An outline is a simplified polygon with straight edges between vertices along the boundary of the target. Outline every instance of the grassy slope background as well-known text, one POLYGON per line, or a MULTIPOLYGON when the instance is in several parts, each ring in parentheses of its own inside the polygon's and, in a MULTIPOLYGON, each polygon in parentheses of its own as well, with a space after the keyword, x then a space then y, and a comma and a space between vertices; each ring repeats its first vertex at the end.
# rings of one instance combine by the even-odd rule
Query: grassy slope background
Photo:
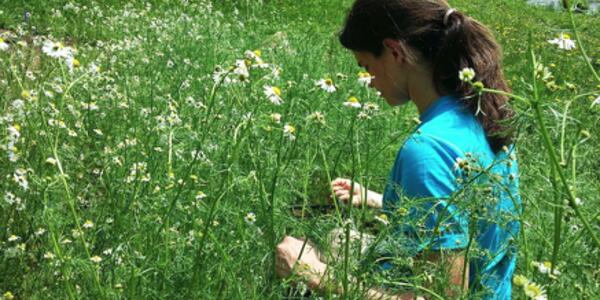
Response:
MULTIPOLYGON (((7 239, 12 233, 21 237, 27 246, 26 252, 10 258, 7 251, 0 261, 0 291, 10 291, 21 298, 63 297, 70 288, 72 295, 120 297, 182 298, 188 296, 235 298, 278 298, 286 288, 271 279, 270 265, 272 242, 285 234, 309 236, 316 240, 338 224, 333 218, 323 217, 304 222, 291 217, 287 205, 326 196, 328 177, 355 175, 373 188, 381 191, 398 147, 414 125, 415 110, 410 106, 392 109, 352 82, 358 70, 351 55, 338 45, 336 36, 351 1, 307 1, 216 1, 209 11, 204 3, 192 9, 178 1, 86 2, 80 12, 64 11, 62 17, 52 17, 53 9, 62 10, 67 1, 3 2, 0 27, 13 30, 22 23, 24 9, 31 12, 30 24, 25 26, 25 36, 48 35, 78 47, 83 65, 98 62, 110 78, 74 88, 74 96, 61 100, 66 104, 94 100, 102 104, 104 115, 83 114, 69 117, 72 124, 81 119, 86 127, 77 139, 37 137, 40 130, 52 131, 44 127, 43 96, 24 127, 22 146, 27 152, 24 158, 37 176, 31 175, 31 192, 21 194, 28 202, 27 209, 19 212, 4 204, 0 219, 3 251, 15 248, 7 239), (282 87, 286 105, 274 107, 265 102, 261 89, 263 81, 249 88, 222 89, 215 97, 217 119, 206 110, 195 110, 183 100, 190 96, 207 104, 213 83, 210 76, 216 65, 227 66, 249 49, 262 49, 264 59, 282 66, 281 80, 272 83, 282 87), (174 149, 182 154, 170 162, 165 152, 153 151, 156 146, 168 149, 168 132, 156 129, 151 117, 168 113, 171 97, 180 105, 177 111, 187 128, 174 131, 174 149), (80 220, 94 220, 94 233, 86 233, 92 255, 112 248, 115 254, 105 257, 99 269, 91 263, 71 232, 76 227, 69 211, 69 199, 74 199, 80 220), (352 95, 379 103, 383 110, 370 121, 357 124, 355 144, 347 142, 354 115, 340 104, 352 95), (44 162, 58 140, 73 196, 42 178, 55 176, 56 171, 44 162), (271 112, 278 112, 298 128, 296 144, 280 143, 278 130, 266 130, 271 112), (150 184, 123 184, 131 163, 146 160, 153 180, 150 184), (325 95, 312 87, 315 79, 332 76, 343 88, 335 95, 325 95), (41 255, 57 250, 51 239, 63 240, 69 236, 73 244, 57 243, 64 254, 61 265, 48 263, 41 255), (213 163, 203 162, 189 169, 190 151, 202 148, 213 163), (137 138, 137 145, 116 154, 102 154, 105 146, 116 148, 121 141, 137 138), (316 110, 325 113, 327 126, 314 126, 305 121, 305 117, 316 110), (186 181, 184 188, 167 188, 176 181, 168 173, 173 172, 176 180, 196 173, 198 182, 186 181), (109 47, 138 36, 145 41, 126 50, 109 47), (257 222, 250 227, 242 221, 247 212, 256 212, 257 222), (208 195, 202 204, 195 204, 194 196, 199 189, 208 195), (273 207, 269 203, 272 178, 277 178, 273 207), (56 234, 35 238, 33 233, 39 227, 56 234), (257 120, 250 126, 243 117, 252 110, 257 120), (114 155, 123 158, 123 168, 110 163, 114 155), (94 167, 106 171, 100 178, 90 174, 94 167), (128 101, 130 109, 118 109, 118 101, 128 101), (90 130, 100 128, 105 135, 98 139, 90 130), (181 83, 190 78, 191 88, 182 90, 181 83), (147 12, 143 15, 124 15, 124 11, 147 12), (203 237, 208 221, 217 221, 203 237), (141 108, 149 108, 151 118, 140 113, 141 108), (182 14, 188 14, 192 22, 181 21, 182 14), (170 59, 176 62, 174 68, 165 67, 170 59), (337 73, 348 75, 348 79, 335 77, 337 73), (182 62, 190 58, 191 66, 182 62)), ((525 227, 517 271, 546 286, 556 299, 576 296, 584 300, 598 295, 598 253, 574 216, 568 219, 559 258, 562 275, 554 281, 529 266, 528 261, 550 261, 553 231, 554 195, 549 178, 549 164, 530 110, 515 104, 520 114, 519 158, 521 165, 521 193, 526 204, 525 227)), ((558 90, 543 89, 544 110, 555 144, 559 148, 565 105, 575 94, 599 89, 577 53, 561 51, 546 42, 564 30, 570 32, 567 14, 524 5, 524 1, 451 1, 453 6, 488 24, 504 49, 506 74, 516 94, 531 96, 527 35, 531 30, 536 51, 557 79, 558 90)), ((598 230, 597 195, 600 185, 597 130, 600 109, 585 97, 570 105, 565 131, 567 153, 582 138, 581 130, 587 130, 592 136, 577 148, 575 164, 569 159, 565 168, 578 197, 585 201, 582 210, 598 230)), ((598 68, 600 49, 600 17, 576 15, 576 22, 589 53, 598 68)), ((5 108, 22 93, 13 75, 4 70, 2 104, 5 108)), ((21 71, 27 69, 27 58, 3 58, 3 65, 18 64, 21 71)), ((10 176, 15 167, 5 159, 2 175, 10 176)), ((51 74, 55 64, 42 62, 41 74, 51 74)), ((41 90, 45 84, 31 80, 29 89, 41 90)), ((15 192, 8 180, 2 188, 15 192)), ((39 75, 50 80, 56 75, 39 75)))

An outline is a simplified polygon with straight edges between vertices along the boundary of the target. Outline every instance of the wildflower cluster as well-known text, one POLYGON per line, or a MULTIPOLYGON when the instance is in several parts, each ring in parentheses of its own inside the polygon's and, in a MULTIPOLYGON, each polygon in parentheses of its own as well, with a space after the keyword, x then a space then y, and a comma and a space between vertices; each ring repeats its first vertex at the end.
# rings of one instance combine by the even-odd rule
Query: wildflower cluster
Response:
POLYGON ((538 284, 531 281, 526 277, 522 275, 514 275, 513 282, 517 287, 521 287, 526 296, 531 299, 536 300, 547 300, 546 292, 544 288, 538 284))

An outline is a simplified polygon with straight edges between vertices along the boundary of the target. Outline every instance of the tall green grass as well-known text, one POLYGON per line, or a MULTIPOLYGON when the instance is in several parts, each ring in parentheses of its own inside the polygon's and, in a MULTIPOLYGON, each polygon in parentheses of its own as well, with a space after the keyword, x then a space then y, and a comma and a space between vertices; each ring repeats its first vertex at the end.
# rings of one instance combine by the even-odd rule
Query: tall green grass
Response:
MULTIPOLYGON (((21 200, 0 201, 0 292, 20 298, 182 298, 253 299, 299 297, 298 289, 274 277, 274 246, 284 235, 307 236, 328 253, 326 234, 350 217, 356 228, 385 235, 387 229, 376 221, 377 212, 341 206, 323 214, 310 207, 327 202, 329 181, 339 176, 352 177, 374 190, 382 191, 398 147, 415 126, 416 110, 410 106, 390 108, 372 92, 357 84, 354 57, 338 45, 336 34, 352 1, 260 1, 85 1, 66 8, 67 1, 6 2, 0 9, 0 26, 16 34, 8 51, 0 52, 1 143, 6 146, 10 139, 9 127, 18 128, 17 161, 11 161, 5 148, 0 158, 3 192, 21 200), (217 65, 226 71, 246 50, 260 49, 262 59, 282 70, 276 79, 269 69, 251 69, 247 84, 229 84, 212 78, 217 65), (41 53, 41 42, 45 37, 77 48, 81 66, 71 73, 63 62, 41 53), (359 111, 342 105, 351 95, 382 107, 358 119, 359 111), (283 104, 276 107, 263 94, 264 84, 281 88, 283 104), (339 89, 331 95, 314 86, 315 80, 331 77, 339 89), (13 180, 17 169, 26 170, 27 190, 13 180), (283 132, 286 123, 295 127, 294 139, 283 132), (281 113, 281 123, 274 122, 272 113, 281 113), (22 23, 25 10, 31 14, 28 23, 22 23), (92 63, 100 67, 99 74, 90 69, 92 63), (23 107, 14 104, 16 99, 23 99, 23 107), (315 111, 325 115, 321 123, 315 111), (246 217, 253 212, 256 222, 246 217)), ((600 94, 598 76, 600 60, 599 18, 529 7, 522 1, 451 1, 453 6, 488 24, 505 50, 504 69, 513 89, 517 119, 521 190, 524 204, 517 273, 544 286, 551 298, 593 299, 598 293, 598 193, 600 182, 598 155, 600 106, 591 104, 600 94), (562 32, 569 32, 579 47, 576 51, 563 51, 547 42, 562 32), (561 274, 554 278, 540 272, 530 263, 552 261, 561 274), (544 79, 534 71, 534 61, 548 68, 553 77, 544 79), (587 62, 580 48, 585 46, 587 62)), ((342 259, 334 271, 339 279, 352 275, 369 285, 386 281, 354 262, 355 244, 345 243, 342 259)), ((358 299, 362 290, 355 288, 348 296, 358 299)), ((525 298, 524 292, 515 287, 514 298, 525 298)), ((415 284, 425 284, 428 278, 417 278, 415 284)))

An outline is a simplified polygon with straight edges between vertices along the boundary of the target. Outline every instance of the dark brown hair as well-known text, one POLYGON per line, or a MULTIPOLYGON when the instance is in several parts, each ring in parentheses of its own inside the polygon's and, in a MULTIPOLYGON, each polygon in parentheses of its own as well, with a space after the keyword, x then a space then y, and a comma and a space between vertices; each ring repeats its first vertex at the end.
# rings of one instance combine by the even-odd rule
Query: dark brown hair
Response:
POLYGON ((501 49, 487 28, 482 24, 458 11, 451 13, 444 25, 444 16, 450 8, 444 0, 357 0, 351 9, 339 37, 341 44, 346 48, 356 51, 366 51, 378 57, 383 53, 383 40, 387 38, 397 39, 415 49, 430 63, 437 92, 441 94, 455 94, 477 118, 485 131, 488 142, 493 151, 497 153, 503 146, 512 144, 513 130, 508 122, 514 114, 512 109, 508 105, 508 97, 493 93, 482 93, 480 97, 471 84, 461 81, 458 75, 460 70, 467 67, 472 68, 476 74, 474 81, 481 81, 485 87, 508 92, 510 90, 505 80, 501 67, 501 49))

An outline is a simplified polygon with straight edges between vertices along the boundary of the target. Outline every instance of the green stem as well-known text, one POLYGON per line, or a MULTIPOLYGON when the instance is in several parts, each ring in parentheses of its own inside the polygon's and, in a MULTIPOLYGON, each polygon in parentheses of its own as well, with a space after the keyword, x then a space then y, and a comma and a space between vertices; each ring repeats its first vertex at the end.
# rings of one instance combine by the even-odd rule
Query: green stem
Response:
MULTIPOLYGON (((350 237, 351 223, 347 222, 345 225, 345 233, 344 262, 343 267, 344 265, 343 289, 344 293, 343 295, 343 299, 347 299, 349 279, 348 271, 349 267, 349 259, 350 237)), ((353 118, 351 122, 351 129, 350 139, 352 162, 352 169, 351 180, 352 182, 350 192, 350 197, 347 203, 347 211, 350 212, 352 208, 355 183, 355 169, 356 165, 354 139, 354 135, 355 121, 357 117, 357 113, 353 114, 353 118)), ((348 212, 347 217, 349 217, 352 215, 348 212)))
MULTIPOLYGON (((75 209, 75 205, 67 182, 66 180, 67 176, 64 172, 61 161, 58 155, 57 147, 58 141, 58 136, 53 149, 54 158, 60 174, 60 178, 66 193, 67 197, 67 202, 76 228, 79 233, 79 237, 82 245, 86 254, 88 261, 91 259, 91 255, 84 237, 83 230, 81 229, 80 220, 78 215, 75 209)), ((94 280, 98 290, 104 299, 104 293, 99 279, 98 272, 94 272, 94 280)))
MULTIPOLYGON (((529 49, 532 66, 532 76, 533 84, 534 100, 531 104, 540 130, 542 134, 542 139, 552 164, 559 175, 560 181, 563 186, 565 193, 568 197, 568 201, 578 217, 582 222, 594 241, 597 247, 600 248, 600 241, 594 232, 589 223, 576 204, 573 194, 558 160, 557 155, 551 141, 550 136, 544 122, 542 115, 542 111, 540 107, 540 100, 537 87, 537 80, 535 72, 536 58, 532 46, 533 45, 531 32, 529 35, 529 49)), ((560 243, 560 233, 555 238, 554 244, 560 243)))
MULTIPOLYGON (((561 168, 556 155, 554 148, 552 147, 550 137, 542 118, 542 113, 538 102, 534 102, 533 106, 538 124, 542 133, 544 143, 546 147, 552 164, 556 169, 564 189, 565 193, 568 197, 569 204, 573 209, 578 218, 581 220, 585 228, 588 232, 592 238, 597 247, 600 248, 600 241, 594 232, 589 223, 589 222, 581 212, 578 206, 575 202, 575 200, 566 178, 561 168)), ((555 241, 555 244, 560 243, 560 239, 559 241, 555 241)))
POLYGON ((561 242, 561 232, 563 211, 563 207, 562 200, 558 191, 558 185, 556 179, 556 169, 552 164, 551 169, 551 177, 550 177, 554 190, 554 199, 555 203, 554 214, 554 239, 552 255, 551 262, 552 263, 551 270, 551 275, 554 270, 557 264, 558 258, 561 242))
POLYGON ((570 5, 569 5, 567 0, 564 1, 567 3, 567 9, 573 33, 577 42, 578 47, 588 67, 597 81, 600 83, 600 76, 596 71, 591 63, 591 61, 586 52, 577 30, 573 15, 573 13, 570 5))

